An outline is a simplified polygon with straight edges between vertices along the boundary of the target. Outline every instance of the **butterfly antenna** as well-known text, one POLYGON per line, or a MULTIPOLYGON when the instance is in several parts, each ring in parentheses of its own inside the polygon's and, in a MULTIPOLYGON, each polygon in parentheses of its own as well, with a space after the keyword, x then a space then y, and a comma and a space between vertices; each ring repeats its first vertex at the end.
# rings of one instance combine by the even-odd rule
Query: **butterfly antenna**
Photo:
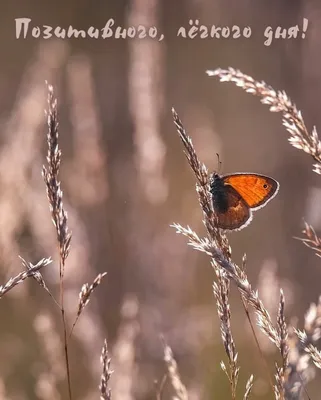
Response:
POLYGON ((222 162, 220 161, 220 157, 218 153, 216 153, 217 157, 218 166, 217 167, 217 173, 219 174, 221 171, 222 162))

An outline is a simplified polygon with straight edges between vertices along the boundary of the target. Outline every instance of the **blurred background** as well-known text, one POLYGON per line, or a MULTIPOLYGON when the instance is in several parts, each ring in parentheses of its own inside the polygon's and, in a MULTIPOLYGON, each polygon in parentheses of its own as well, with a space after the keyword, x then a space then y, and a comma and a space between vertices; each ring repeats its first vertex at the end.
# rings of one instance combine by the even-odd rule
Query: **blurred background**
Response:
MULTIPOLYGON (((217 152, 223 162, 222 173, 255 172, 272 176, 280 182, 280 193, 268 206, 255 214, 253 222, 247 229, 229 235, 235 262, 239 263, 246 252, 248 275, 272 317, 276 317, 280 286, 285 291, 287 319, 296 317, 300 328, 310 303, 319 301, 321 272, 319 260, 312 251, 294 238, 301 235, 304 217, 317 231, 321 230, 321 205, 320 177, 312 172, 312 159, 290 146, 279 114, 271 113, 259 100, 231 84, 223 84, 205 74, 206 69, 233 67, 286 92, 302 112, 309 129, 321 126, 319 103, 321 90, 320 25, 320 3, 316 0, 241 0, 178 0, 174 2, 156 0, 43 2, 14 0, 0 5, 0 44, 1 48, 0 97, 1 144, 0 151, 0 262, 2 283, 22 270, 18 254, 35 263, 42 257, 53 256, 54 262, 42 272, 46 282, 58 299, 59 292, 58 251, 41 172, 46 154, 46 81, 53 84, 57 98, 62 165, 60 176, 70 228, 73 234, 71 252, 67 261, 65 291, 68 325, 74 321, 81 285, 92 282, 98 273, 108 272, 77 323, 70 346, 71 367, 74 398, 87 400, 98 399, 101 368, 99 359, 103 342, 107 337, 113 371, 111 382, 114 399, 155 399, 159 384, 165 372, 161 333, 172 348, 191 399, 230 398, 229 382, 220 367, 220 360, 226 361, 212 288, 213 275, 208 258, 189 247, 170 225, 174 222, 190 226, 201 236, 205 234, 193 176, 186 161, 171 116, 171 106, 175 107, 201 159, 212 172, 217 168, 217 152), (31 26, 74 27, 78 29, 103 28, 111 17, 116 26, 156 26, 165 40, 98 38, 48 39, 15 37, 15 18, 31 18, 31 26), (177 36, 177 30, 196 18, 204 25, 252 27, 250 39, 185 39, 177 36), (273 40, 270 46, 264 46, 266 27, 302 25, 303 17, 310 21, 305 38, 273 40)), ((34 280, 28 280, 1 299, 0 362, 0 397, 4 399, 67 399, 60 312, 53 301, 34 280)), ((265 370, 236 290, 231 288, 232 328, 241 366, 238 395, 242 399, 246 379, 254 373, 253 398, 273 399, 265 370)), ((273 372, 278 353, 265 337, 257 333, 273 372)), ((318 391, 317 379, 309 385, 309 395, 316 400, 318 391)), ((170 395, 170 385, 165 386, 163 397, 170 395)))

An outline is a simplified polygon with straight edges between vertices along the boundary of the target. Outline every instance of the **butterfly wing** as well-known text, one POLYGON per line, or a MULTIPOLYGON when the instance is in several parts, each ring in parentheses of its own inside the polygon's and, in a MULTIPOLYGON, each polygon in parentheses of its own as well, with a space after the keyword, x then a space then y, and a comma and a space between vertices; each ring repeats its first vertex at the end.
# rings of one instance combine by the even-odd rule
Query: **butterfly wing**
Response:
POLYGON ((246 226, 250 222, 252 218, 252 214, 250 209, 242 198, 240 194, 231 186, 226 186, 225 189, 226 200, 226 204, 225 211, 221 210, 214 209, 217 217, 218 225, 221 229, 232 230, 237 230, 242 228, 246 226))
POLYGON ((255 209, 261 208, 277 194, 279 187, 279 183, 272 178, 263 175, 253 174, 240 173, 238 174, 234 174, 226 175, 222 177, 225 185, 228 185, 235 189, 250 208, 255 209))

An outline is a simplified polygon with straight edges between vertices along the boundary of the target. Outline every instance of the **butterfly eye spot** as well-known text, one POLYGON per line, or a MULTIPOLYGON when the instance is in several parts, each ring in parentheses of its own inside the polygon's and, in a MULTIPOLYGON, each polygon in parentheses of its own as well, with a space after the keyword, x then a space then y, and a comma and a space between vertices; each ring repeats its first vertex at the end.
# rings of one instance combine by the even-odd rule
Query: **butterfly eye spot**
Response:
POLYGON ((269 186, 265 183, 263 186, 264 189, 267 189, 268 187, 269 186))

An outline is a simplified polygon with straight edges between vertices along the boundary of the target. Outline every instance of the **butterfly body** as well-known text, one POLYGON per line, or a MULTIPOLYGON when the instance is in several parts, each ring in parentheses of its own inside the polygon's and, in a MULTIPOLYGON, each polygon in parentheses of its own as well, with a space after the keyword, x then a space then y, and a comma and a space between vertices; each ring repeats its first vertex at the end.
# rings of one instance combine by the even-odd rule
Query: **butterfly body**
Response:
POLYGON ((214 172, 210 184, 210 191, 212 195, 212 201, 214 210, 217 217, 218 225, 220 228, 228 230, 240 230, 249 224, 252 219, 252 210, 256 210, 263 207, 277 194, 279 187, 279 183, 272 178, 263 175, 251 173, 238 173, 221 176, 214 172))
POLYGON ((228 211, 229 205, 229 198, 228 194, 229 191, 226 186, 222 177, 221 178, 218 174, 214 174, 211 186, 212 199, 214 210, 219 213, 225 213, 228 211))

